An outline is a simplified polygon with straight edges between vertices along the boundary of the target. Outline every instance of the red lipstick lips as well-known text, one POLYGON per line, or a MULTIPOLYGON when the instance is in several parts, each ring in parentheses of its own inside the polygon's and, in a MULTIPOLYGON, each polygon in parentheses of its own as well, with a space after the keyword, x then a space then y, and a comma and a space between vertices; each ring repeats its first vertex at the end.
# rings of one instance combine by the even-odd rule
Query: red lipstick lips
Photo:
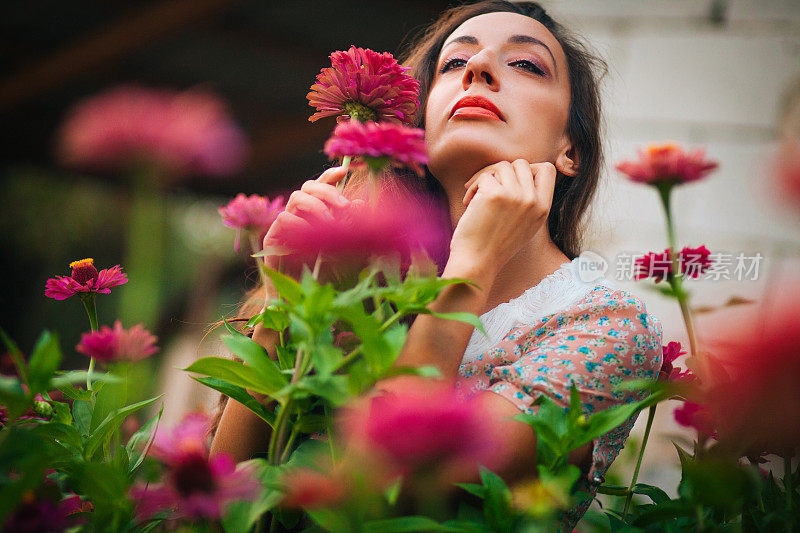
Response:
POLYGON ((484 117, 502 121, 503 117, 499 110, 491 101, 484 97, 480 96, 465 96, 456 103, 451 111, 450 117, 457 116, 484 117))

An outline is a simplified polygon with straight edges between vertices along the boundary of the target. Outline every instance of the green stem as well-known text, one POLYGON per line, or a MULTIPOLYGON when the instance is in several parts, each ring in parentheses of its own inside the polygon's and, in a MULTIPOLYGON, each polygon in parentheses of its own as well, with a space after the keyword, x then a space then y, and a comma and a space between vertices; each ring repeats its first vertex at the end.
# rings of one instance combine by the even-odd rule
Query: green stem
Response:
POLYGON ((282 435, 285 429, 285 425, 290 409, 292 406, 292 401, 288 400, 285 404, 280 404, 280 410, 277 416, 274 430, 271 436, 268 451, 268 457, 270 465, 277 465, 279 457, 278 454, 279 440, 282 440, 282 435))
POLYGON ((346 356, 332 369, 332 373, 337 371, 352 361, 360 352, 364 345, 361 345, 356 348, 350 353, 346 356))
POLYGON ((390 326, 400 318, 401 318, 402 314, 400 311, 398 311, 383 324, 379 327, 379 332, 383 332, 390 326))
POLYGON ((289 439, 287 441, 279 462, 279 464, 285 463, 289 456, 293 444, 299 432, 296 424, 290 433, 289 439))
POLYGON ((332 462, 336 463, 335 462, 337 458, 333 441, 331 417, 329 411, 328 405, 325 403, 323 404, 325 423, 325 427, 327 431, 327 438, 332 462))
MULTIPOLYGON (((250 244, 251 252, 252 254, 256 254, 262 250, 262 247, 259 242, 258 235, 257 235, 250 231, 247 231, 250 244)), ((261 281, 262 286, 266 286, 267 282, 266 274, 261 266, 261 261, 257 259, 256 264, 259 275, 260 283, 261 281)))
POLYGON ((627 492, 626 499, 623 511, 623 520, 625 519, 633 497, 633 489, 636 483, 645 449, 647 443, 654 418, 657 405, 653 405, 649 407, 648 413, 648 417, 642 444, 640 448, 637 460, 631 481, 627 492))
MULTIPOLYGON (((99 329, 96 305, 94 294, 91 294, 87 296, 81 296, 81 301, 86 311, 89 318, 90 326, 92 331, 96 331, 99 329)), ((92 390, 92 376, 95 365, 95 358, 90 358, 89 367, 88 365, 86 383, 88 392, 92 390)))
POLYGON ((690 346, 690 356, 695 358, 699 363, 700 359, 695 332, 688 303, 688 298, 682 287, 682 276, 679 269, 673 222, 670 205, 671 191, 673 186, 670 182, 657 186, 665 213, 668 243, 672 274, 669 278, 669 283, 677 297, 685 324, 690 346))
POLYGON ((341 193, 343 191, 348 177, 348 171, 351 161, 351 156, 344 156, 342 160, 342 166, 345 170, 345 175, 339 183, 338 188, 341 193))

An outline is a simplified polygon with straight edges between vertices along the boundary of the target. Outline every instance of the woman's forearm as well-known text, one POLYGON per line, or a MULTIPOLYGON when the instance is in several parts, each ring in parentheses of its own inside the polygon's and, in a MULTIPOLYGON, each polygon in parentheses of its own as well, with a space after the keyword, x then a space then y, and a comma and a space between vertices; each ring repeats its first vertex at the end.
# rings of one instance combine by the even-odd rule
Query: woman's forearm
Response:
MULTIPOLYGON (((474 328, 470 324, 458 321, 437 318, 431 315, 419 315, 413 323, 402 351, 396 362, 396 366, 418 366, 432 365, 438 368, 444 377, 455 378, 463 356, 474 328)), ((452 257, 448 262, 442 275, 445 279, 460 278, 469 279, 478 285, 459 284, 446 287, 428 307, 433 311, 442 313, 455 312, 467 312, 479 315, 486 303, 494 278, 494 272, 487 268, 469 265, 452 257)))

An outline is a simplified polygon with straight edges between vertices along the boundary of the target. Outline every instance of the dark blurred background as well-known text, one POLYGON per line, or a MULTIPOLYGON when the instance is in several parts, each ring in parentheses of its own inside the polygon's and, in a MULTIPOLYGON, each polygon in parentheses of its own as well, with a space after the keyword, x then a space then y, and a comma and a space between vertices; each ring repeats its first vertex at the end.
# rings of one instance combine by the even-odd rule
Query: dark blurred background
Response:
MULTIPOLYGON (((320 149, 334 124, 332 119, 309 123, 310 108, 305 97, 319 70, 329 64, 329 53, 354 45, 396 53, 406 37, 436 17, 450 2, 432 0, 312 1, 159 0, 85 1, 32 0, 4 3, 0 20, 0 114, 2 142, 0 241, 1 250, 0 326, 27 352, 45 326, 60 332, 68 366, 83 364, 71 350, 88 326, 77 298, 60 302, 44 297, 44 283, 50 277, 69 274, 69 262, 91 256, 99 269, 125 263, 124 233, 130 201, 130 184, 121 174, 83 173, 58 167, 54 155, 55 132, 69 107, 81 99, 125 82, 177 89, 208 88, 227 102, 231 114, 250 138, 251 152, 245 168, 232 178, 189 177, 164 186, 168 212, 167 251, 158 317, 144 325, 160 336, 162 345, 185 324, 199 329, 227 312, 256 281, 252 268, 245 273, 247 256, 233 253, 233 231, 221 226, 216 209, 237 193, 272 195, 286 192, 319 173, 328 164, 320 149)), ((122 290, 134 290, 133 281, 97 299, 101 325, 112 323, 122 290)))

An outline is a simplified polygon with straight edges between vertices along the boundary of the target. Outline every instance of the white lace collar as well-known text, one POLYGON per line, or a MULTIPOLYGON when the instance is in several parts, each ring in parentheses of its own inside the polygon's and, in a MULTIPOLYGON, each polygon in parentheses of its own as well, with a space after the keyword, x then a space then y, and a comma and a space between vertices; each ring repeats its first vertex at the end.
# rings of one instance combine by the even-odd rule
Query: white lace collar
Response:
POLYGON ((577 256, 572 261, 563 263, 552 273, 543 278, 538 284, 528 289, 519 296, 497 306, 480 316, 488 337, 476 330, 472 334, 461 364, 471 363, 499 342, 511 330, 520 325, 537 323, 542 317, 570 307, 582 298, 593 288, 601 284, 615 289, 613 284, 604 277, 582 282, 577 270, 581 256, 577 256))

